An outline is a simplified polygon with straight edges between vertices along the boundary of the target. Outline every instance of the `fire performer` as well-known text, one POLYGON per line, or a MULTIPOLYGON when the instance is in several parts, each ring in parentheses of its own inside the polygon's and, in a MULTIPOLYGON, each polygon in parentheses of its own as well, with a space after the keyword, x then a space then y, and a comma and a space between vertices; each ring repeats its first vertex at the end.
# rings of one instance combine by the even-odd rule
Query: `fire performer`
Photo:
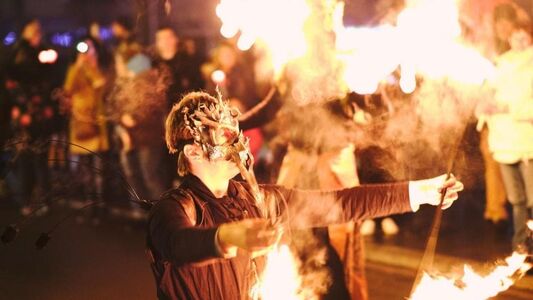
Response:
POLYGON ((424 180, 389 184, 367 185, 336 191, 304 191, 284 188, 276 185, 257 185, 252 170, 253 158, 250 154, 247 141, 239 130, 238 118, 239 112, 221 99, 202 92, 194 92, 186 95, 173 108, 166 120, 166 141, 170 152, 178 154, 178 173, 185 178, 178 188, 168 191, 152 209, 149 217, 147 243, 159 299, 246 299, 252 296, 250 291, 259 278, 265 260, 261 256, 278 242, 283 231, 289 232, 293 228, 319 226, 414 211, 422 204, 438 205, 441 191, 446 191, 444 207, 448 207, 456 200, 464 185, 453 177, 447 180, 442 176, 424 180), (231 179, 239 173, 247 182, 241 182, 231 179))

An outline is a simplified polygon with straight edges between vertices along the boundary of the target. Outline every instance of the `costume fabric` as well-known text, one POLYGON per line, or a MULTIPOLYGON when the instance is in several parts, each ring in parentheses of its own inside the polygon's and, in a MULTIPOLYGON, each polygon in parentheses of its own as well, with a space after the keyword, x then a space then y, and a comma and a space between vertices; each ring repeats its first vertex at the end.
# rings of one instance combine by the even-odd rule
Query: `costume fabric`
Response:
MULTIPOLYGON (((155 276, 159 299, 248 299, 250 289, 254 282, 256 274, 253 269, 257 267, 259 274, 263 265, 262 259, 251 260, 249 256, 240 252, 235 258, 223 259, 215 246, 215 234, 220 224, 249 218, 260 217, 259 209, 256 205, 249 187, 245 182, 229 181, 228 195, 217 199, 197 177, 188 174, 180 187, 165 193, 162 198, 153 208, 149 217, 147 243, 155 276)), ((364 219, 411 211, 407 181, 403 183, 371 185, 336 191, 305 191, 283 188, 276 185, 259 185, 267 200, 278 207, 277 214, 292 228, 316 227, 364 219)))

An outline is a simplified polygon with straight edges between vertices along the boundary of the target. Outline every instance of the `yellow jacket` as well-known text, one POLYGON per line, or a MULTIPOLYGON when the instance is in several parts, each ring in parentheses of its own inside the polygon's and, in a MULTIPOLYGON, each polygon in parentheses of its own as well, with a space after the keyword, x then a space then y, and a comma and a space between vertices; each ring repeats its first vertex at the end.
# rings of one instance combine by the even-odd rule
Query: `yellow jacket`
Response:
MULTIPOLYGON (((104 114, 103 91, 103 87, 105 83, 105 79, 98 68, 87 63, 82 65, 73 65, 69 67, 64 85, 64 90, 70 97, 71 101, 70 132, 69 134, 70 142, 86 148, 92 151, 99 152, 108 150, 108 136, 104 114)), ((74 154, 88 154, 87 151, 78 147, 71 145, 70 152, 74 154)))

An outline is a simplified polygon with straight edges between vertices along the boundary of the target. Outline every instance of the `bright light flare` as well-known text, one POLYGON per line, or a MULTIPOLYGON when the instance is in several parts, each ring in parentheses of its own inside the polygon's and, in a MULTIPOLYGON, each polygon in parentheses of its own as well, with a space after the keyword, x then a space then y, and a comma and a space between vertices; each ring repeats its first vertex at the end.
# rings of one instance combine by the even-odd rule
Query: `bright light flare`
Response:
POLYGON ((226 77, 225 73, 221 70, 216 70, 211 74, 211 78, 214 83, 220 84, 224 82, 226 78, 226 77))
POLYGON ((394 51, 391 51, 395 44, 395 38, 394 27, 387 25, 372 28, 368 27, 357 28, 353 27, 343 28, 337 28, 337 32, 336 47, 338 51, 338 58, 344 65, 344 79, 350 90, 360 94, 372 94, 376 92, 380 81, 385 78, 397 68, 399 57, 396 56, 394 51))
POLYGON ((58 57, 58 53, 55 50, 51 49, 47 49, 49 50, 44 50, 40 52, 39 51, 38 58, 39 62, 43 64, 52 64, 56 62, 58 57))
POLYGON ((495 267, 489 274, 483 276, 476 273, 467 265, 464 266, 464 273, 462 277, 453 279, 441 276, 435 277, 425 274, 413 294, 411 295, 410 300, 444 299, 465 300, 481 300, 488 299, 509 288, 515 281, 519 277, 532 267, 525 261, 527 254, 515 252, 504 260, 506 264, 495 267))
POLYGON ((532 230, 533 232, 533 219, 531 219, 527 221, 527 226, 531 232, 532 230))
POLYGON ((89 45, 87 43, 83 42, 79 42, 76 46, 77 51, 81 53, 86 53, 89 49, 89 45))

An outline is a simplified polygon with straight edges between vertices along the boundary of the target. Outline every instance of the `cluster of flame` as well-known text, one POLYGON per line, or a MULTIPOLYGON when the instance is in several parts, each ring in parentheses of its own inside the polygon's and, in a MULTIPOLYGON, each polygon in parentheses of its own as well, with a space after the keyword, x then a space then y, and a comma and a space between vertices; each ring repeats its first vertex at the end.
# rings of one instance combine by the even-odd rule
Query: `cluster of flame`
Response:
MULTIPOLYGON (((380 82, 385 81, 392 72, 400 70, 400 86, 405 93, 412 93, 416 87, 416 75, 434 79, 445 78, 468 84, 480 84, 493 73, 493 65, 473 48, 465 45, 461 38, 457 0, 436 1, 432 0, 407 0, 405 9, 396 17, 395 24, 384 24, 373 27, 345 27, 342 22, 344 7, 343 1, 329 0, 322 0, 335 8, 332 14, 335 37, 337 58, 344 66, 343 78, 347 90, 363 94, 375 93, 380 82)), ((227 38, 238 36, 237 46, 240 50, 247 50, 255 43, 268 47, 271 57, 271 63, 274 70, 278 71, 289 62, 303 55, 307 49, 305 33, 305 22, 310 14, 312 0, 222 0, 215 11, 222 22, 220 33, 227 38)))
MULTIPOLYGON (((459 19, 458 0, 406 0, 405 7, 398 15, 394 23, 370 27, 344 27, 343 20, 344 2, 335 0, 321 0, 325 7, 334 7, 331 13, 332 29, 335 35, 335 56, 343 67, 342 77, 348 93, 371 94, 376 92, 380 83, 389 79, 392 73, 399 71, 399 85, 404 93, 412 93, 417 87, 417 76, 432 80, 442 79, 468 85, 480 85, 494 73, 494 66, 473 47, 469 46, 463 41, 459 19)), ((222 22, 221 33, 226 38, 238 37, 237 45, 240 50, 249 50, 254 43, 269 50, 272 68, 278 72, 290 62, 304 55, 308 49, 305 24, 313 9, 313 0, 222 0, 215 11, 222 22)), ((467 265, 459 287, 456 280, 425 276, 410 299, 432 299, 438 292, 442 299, 486 299, 506 289, 513 284, 517 274, 522 273, 531 266, 525 263, 526 255, 515 253, 506 260, 508 266, 498 266, 487 276, 476 275, 467 265)), ((268 263, 257 288, 261 299, 301 299, 299 286, 301 278, 298 274, 298 263, 287 246, 277 248, 268 255, 268 263)))
MULTIPOLYGON (((352 27, 346 28, 340 23, 336 25, 337 49, 341 51, 341 58, 345 63, 346 69, 344 78, 351 90, 361 94, 371 94, 376 91, 379 83, 394 71, 399 68, 401 74, 399 83, 403 92, 410 93, 416 89, 416 75, 431 79, 439 79, 444 78, 462 83, 479 85, 493 74, 493 65, 473 48, 465 45, 461 38, 461 30, 459 22, 459 14, 456 1, 452 0, 444 1, 426 1, 407 1, 407 6, 398 16, 395 25, 389 24, 384 24, 377 27, 360 28, 352 27)), ((336 13, 342 16, 342 4, 336 13)), ((336 20, 343 20, 339 16, 336 20)))

